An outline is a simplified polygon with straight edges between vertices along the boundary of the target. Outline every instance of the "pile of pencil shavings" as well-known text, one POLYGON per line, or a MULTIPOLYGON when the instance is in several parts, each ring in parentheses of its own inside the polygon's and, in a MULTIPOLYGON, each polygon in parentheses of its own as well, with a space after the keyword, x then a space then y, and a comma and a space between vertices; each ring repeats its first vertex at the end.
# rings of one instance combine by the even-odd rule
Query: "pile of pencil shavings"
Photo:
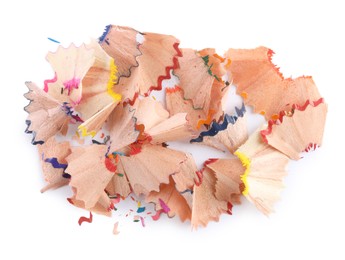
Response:
POLYGON ((233 205, 240 204, 242 195, 265 214, 271 213, 283 187, 282 180, 287 173, 285 169, 290 159, 299 160, 303 151, 313 150, 321 145, 327 111, 327 107, 311 77, 285 78, 271 62, 273 51, 264 47, 253 49, 229 49, 224 56, 217 55, 214 49, 193 50, 179 48, 179 42, 174 36, 152 33, 141 33, 131 28, 108 25, 100 38, 78 47, 72 44, 67 48, 59 46, 55 53, 48 53, 47 59, 55 72, 54 78, 44 81, 43 89, 31 82, 26 82, 29 92, 24 96, 31 102, 25 109, 28 113, 26 132, 33 134, 32 144, 37 145, 47 186, 42 191, 69 185, 75 195, 68 200, 74 205, 91 212, 110 216, 114 205, 113 198, 125 198, 132 194, 144 196, 146 203, 155 203, 155 210, 170 217, 178 215, 182 221, 190 220, 192 227, 205 226, 212 220, 217 221, 222 213, 231 214, 233 205), (234 155, 227 159, 212 158, 205 162, 202 169, 198 169, 191 154, 170 149, 168 143, 176 140, 196 143, 228 151, 234 155), (244 104, 251 106, 255 112, 263 115, 267 122, 249 137, 246 125, 246 112, 244 104), (237 88, 237 92, 243 99, 244 103, 233 116, 224 113, 228 90, 232 82, 237 88), (165 102, 158 102, 151 93, 163 92, 165 102), (162 86, 174 76, 179 80, 170 87, 162 86))

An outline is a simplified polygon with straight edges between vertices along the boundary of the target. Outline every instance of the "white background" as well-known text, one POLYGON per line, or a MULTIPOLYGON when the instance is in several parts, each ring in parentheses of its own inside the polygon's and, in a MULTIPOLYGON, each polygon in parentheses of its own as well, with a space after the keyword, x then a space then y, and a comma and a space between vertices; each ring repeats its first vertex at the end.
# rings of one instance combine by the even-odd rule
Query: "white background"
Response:
POLYGON ((343 112, 345 59, 344 50, 344 10, 339 1, 215 1, 117 1, 12 1, 0 2, 1 36, 1 133, 0 230, 0 259, 120 259, 140 259, 153 258, 188 259, 278 259, 345 259, 345 232, 344 193, 345 177, 343 151, 344 141, 343 112), (300 161, 289 164, 289 175, 285 180, 286 188, 283 192, 281 201, 276 205, 276 212, 267 219, 245 200, 241 206, 233 208, 233 216, 222 216, 220 223, 210 223, 208 227, 191 232, 189 223, 180 224, 180 220, 164 218, 157 222, 149 222, 145 228, 132 222, 120 223, 120 235, 112 236, 112 226, 115 220, 96 215, 92 224, 85 223, 80 227, 77 223, 78 218, 88 213, 68 205, 65 198, 71 194, 67 188, 40 194, 43 184, 36 148, 29 144, 32 137, 24 134, 26 113, 22 109, 28 103, 22 96, 26 89, 23 82, 30 80, 39 83, 53 76, 51 68, 44 58, 48 50, 56 48, 56 44, 48 41, 46 37, 52 37, 67 45, 71 41, 78 43, 101 35, 104 26, 110 23, 129 26, 143 32, 149 31, 176 35, 181 41, 181 47, 203 48, 214 47, 222 54, 228 47, 239 48, 252 48, 262 45, 272 48, 276 53, 274 59, 285 76, 312 75, 329 107, 323 147, 300 161))

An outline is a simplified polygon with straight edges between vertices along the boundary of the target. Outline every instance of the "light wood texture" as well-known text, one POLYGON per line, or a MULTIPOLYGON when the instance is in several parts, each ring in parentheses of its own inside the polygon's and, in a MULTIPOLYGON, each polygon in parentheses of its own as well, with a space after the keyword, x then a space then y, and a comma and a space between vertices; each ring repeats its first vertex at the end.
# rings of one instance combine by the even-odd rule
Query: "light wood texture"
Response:
POLYGON ((264 114, 267 120, 271 119, 272 117, 276 119, 280 111, 290 111, 293 104, 297 104, 302 105, 308 99, 315 100, 321 97, 312 77, 301 77, 294 79, 289 78, 284 79, 278 68, 271 62, 273 51, 265 47, 259 47, 255 49, 229 49, 224 56, 231 60, 231 64, 228 68, 233 79, 233 83, 237 86, 237 93, 243 97, 246 104, 253 106, 256 113, 264 114))

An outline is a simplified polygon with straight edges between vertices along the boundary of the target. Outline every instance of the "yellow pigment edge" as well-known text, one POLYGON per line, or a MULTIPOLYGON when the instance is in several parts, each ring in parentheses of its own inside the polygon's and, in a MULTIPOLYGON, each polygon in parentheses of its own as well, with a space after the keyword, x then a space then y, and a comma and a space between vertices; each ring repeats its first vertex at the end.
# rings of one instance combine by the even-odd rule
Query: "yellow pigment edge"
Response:
POLYGON ((113 87, 114 83, 115 85, 118 79, 117 75, 118 71, 117 67, 115 63, 114 59, 111 58, 110 61, 110 74, 109 79, 107 85, 107 93, 116 101, 120 101, 122 97, 121 94, 114 92, 113 87))
POLYGON ((78 130, 80 131, 82 136, 84 137, 89 136, 94 137, 96 135, 96 131, 93 130, 93 131, 88 132, 88 130, 86 126, 82 125, 80 125, 79 127, 78 125, 78 130))
POLYGON ((240 159, 242 164, 246 169, 244 173, 240 177, 245 187, 245 188, 242 193, 244 196, 248 195, 249 191, 248 183, 247 178, 249 174, 250 170, 250 164, 251 162, 249 158, 244 154, 238 151, 237 150, 234 154, 240 159))

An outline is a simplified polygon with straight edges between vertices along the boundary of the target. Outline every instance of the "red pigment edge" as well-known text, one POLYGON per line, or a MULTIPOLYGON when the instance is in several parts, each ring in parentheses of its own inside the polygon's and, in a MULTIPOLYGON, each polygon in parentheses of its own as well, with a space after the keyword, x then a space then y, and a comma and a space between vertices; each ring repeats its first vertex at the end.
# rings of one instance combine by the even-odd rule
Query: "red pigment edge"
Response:
POLYGON ((211 164, 218 161, 220 159, 218 158, 211 158, 207 159, 204 163, 204 166, 208 166, 206 165, 211 164))
POLYGON ((200 186, 202 184, 203 178, 203 174, 204 168, 199 171, 194 172, 196 173, 198 179, 195 179, 194 177, 194 182, 196 186, 200 186))
MULTIPOLYGON (((162 90, 162 81, 168 79, 170 79, 170 70, 174 70, 178 68, 179 68, 178 57, 182 57, 182 53, 180 49, 179 48, 179 42, 175 42, 173 45, 174 50, 175 48, 176 53, 173 58, 173 65, 171 66, 167 66, 165 69, 166 74, 164 75, 159 76, 157 82, 157 86, 151 86, 147 92, 145 93, 144 94, 145 97, 149 96, 150 93, 154 90, 162 90)), ((130 104, 132 107, 139 95, 139 94, 140 93, 136 92, 131 100, 129 99, 128 99, 123 103, 130 104)))
POLYGON ((123 104, 125 105, 129 104, 129 105, 133 106, 135 102, 139 95, 139 92, 135 92, 135 93, 132 99, 127 98, 124 102, 123 104))
MULTIPOLYGON (((263 140, 267 145, 268 143, 267 136, 272 133, 273 124, 274 125, 278 125, 278 124, 283 122, 283 119, 286 115, 285 111, 281 111, 279 114, 279 118, 276 120, 269 120, 268 123, 268 127, 265 129, 260 131, 261 136, 263 140)), ((304 105, 293 104, 292 106, 292 110, 305 111, 308 106, 310 105, 311 106, 316 107, 321 104, 324 103, 324 98, 321 97, 321 98, 315 101, 311 101, 308 99, 305 103, 304 105)))
POLYGON ((136 154, 140 153, 142 148, 141 145, 139 145, 131 144, 130 147, 130 156, 136 155, 136 154))
POLYGON ((227 211, 226 212, 230 215, 232 215, 232 212, 233 206, 231 202, 228 202, 227 205, 227 211))
POLYGON ((177 93, 175 92, 180 92, 183 90, 178 86, 174 86, 176 87, 166 88, 166 93, 168 94, 177 93))
POLYGON ((166 79, 170 79, 170 70, 174 70, 178 68, 179 68, 178 57, 182 57, 182 53, 180 49, 179 48, 179 42, 175 42, 173 45, 174 50, 175 48, 176 53, 173 58, 173 65, 171 66, 167 66, 165 69, 166 74, 164 75, 159 76, 158 79, 157 86, 152 86, 150 87, 148 92, 143 95, 148 96, 152 90, 162 90, 162 81, 166 79))
POLYGON ((117 167, 110 158, 106 157, 104 163, 108 171, 109 171, 113 173, 115 173, 117 169, 117 167))
POLYGON ((78 223, 80 225, 80 227, 83 222, 85 222, 92 223, 93 217, 92 213, 90 211, 90 215, 89 218, 83 216, 79 218, 78 223))

